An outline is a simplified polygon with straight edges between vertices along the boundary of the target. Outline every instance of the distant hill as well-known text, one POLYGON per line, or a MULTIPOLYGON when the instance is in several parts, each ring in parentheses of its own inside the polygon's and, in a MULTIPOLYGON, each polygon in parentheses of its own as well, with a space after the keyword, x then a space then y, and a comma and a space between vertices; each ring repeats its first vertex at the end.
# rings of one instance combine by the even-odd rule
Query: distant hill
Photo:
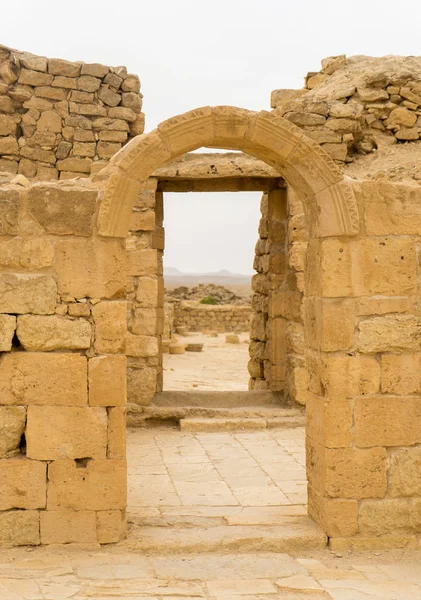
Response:
POLYGON ((205 273, 185 273, 173 267, 164 267, 164 281, 166 289, 173 289, 174 287, 183 286, 191 287, 201 283, 206 284, 212 283, 233 289, 242 294, 250 294, 251 279, 252 275, 233 273, 224 269, 217 272, 205 273))

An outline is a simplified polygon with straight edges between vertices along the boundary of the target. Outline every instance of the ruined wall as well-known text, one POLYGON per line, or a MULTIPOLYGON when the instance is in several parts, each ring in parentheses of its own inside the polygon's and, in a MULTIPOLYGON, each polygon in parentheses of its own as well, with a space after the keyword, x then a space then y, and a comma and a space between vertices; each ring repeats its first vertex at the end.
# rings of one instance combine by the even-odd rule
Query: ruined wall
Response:
POLYGON ((275 112, 305 130, 306 134, 319 144, 339 163, 350 163, 356 156, 373 152, 378 148, 403 142, 419 140, 421 135, 421 59, 417 57, 387 57, 377 58, 358 56, 347 58, 343 55, 322 60, 322 71, 309 73, 305 80, 305 87, 301 90, 290 90, 280 89, 272 92, 271 105, 275 112))
POLYGON ((127 73, 126 67, 113 67, 41 57, 0 46, 0 171, 22 174, 29 178, 48 180, 88 177, 90 173, 97 172, 131 138, 144 132, 144 116, 141 112, 142 99, 139 76, 127 73))
POLYGON ((83 543, 108 543, 122 539, 125 529, 126 482, 125 439, 126 367, 125 347, 127 306, 125 298, 126 268, 124 240, 99 238, 95 233, 95 217, 99 201, 99 191, 89 183, 83 185, 73 182, 2 186, 0 193, 0 545, 29 545, 76 542, 83 543))
POLYGON ((251 378, 249 383, 250 389, 268 389, 285 392, 285 397, 305 405, 308 388, 308 374, 305 364, 304 352, 305 344, 302 311, 302 302, 304 290, 304 275, 308 235, 303 205, 296 193, 290 190, 273 190, 263 195, 261 203, 261 219, 259 227, 259 239, 256 245, 254 267, 257 273, 252 280, 252 288, 254 292, 252 300, 250 359, 248 367, 251 378))
POLYGON ((251 307, 247 306, 223 305, 206 305, 191 301, 174 302, 174 326, 187 326, 188 330, 194 332, 198 332, 206 330, 214 330, 220 332, 248 332, 250 327, 251 307))

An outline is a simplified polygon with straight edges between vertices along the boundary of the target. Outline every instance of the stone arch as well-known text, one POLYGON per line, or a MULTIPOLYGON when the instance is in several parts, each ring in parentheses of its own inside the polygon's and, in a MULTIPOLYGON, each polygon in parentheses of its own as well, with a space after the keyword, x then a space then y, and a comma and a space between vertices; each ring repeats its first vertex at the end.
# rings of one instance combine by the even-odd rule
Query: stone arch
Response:
POLYGON ((199 108, 174 117, 160 124, 156 130, 135 138, 114 156, 107 167, 97 177, 107 180, 98 215, 98 234, 109 237, 126 237, 133 205, 143 182, 161 165, 178 156, 203 146, 239 150, 254 156, 277 168, 288 184, 298 192, 303 199, 312 237, 355 235, 359 232, 359 220, 357 204, 350 184, 333 161, 320 146, 307 137, 302 130, 282 117, 267 111, 255 112, 229 106, 199 108))

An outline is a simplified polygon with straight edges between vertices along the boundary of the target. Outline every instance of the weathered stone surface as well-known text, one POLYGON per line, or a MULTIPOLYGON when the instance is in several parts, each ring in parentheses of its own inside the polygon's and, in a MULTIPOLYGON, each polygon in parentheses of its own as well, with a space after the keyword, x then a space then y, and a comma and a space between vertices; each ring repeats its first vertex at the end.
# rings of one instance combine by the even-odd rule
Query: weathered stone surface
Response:
POLYGON ((153 336, 139 335, 134 335, 128 332, 126 342, 126 356, 143 357, 150 357, 158 355, 158 342, 157 338, 153 336))
POLYGON ((414 532, 418 532, 421 526, 421 500, 395 499, 385 499, 381 501, 366 501, 360 505, 358 517, 360 533, 365 534, 378 535, 394 533, 402 536, 403 533, 414 532))
POLYGON ((145 406, 151 403, 156 391, 157 381, 157 376, 156 369, 149 367, 145 367, 140 369, 136 368, 128 368, 127 373, 127 386, 128 388, 127 393, 128 401, 137 404, 145 406))
POLYGON ((46 507, 47 484, 46 467, 46 463, 20 458, 6 459, 0 460, 0 479, 2 483, 0 487, 0 510, 19 509, 34 509, 46 507))
POLYGON ((101 544, 106 544, 118 542, 126 537, 127 530, 125 511, 109 510, 111 511, 99 511, 96 513, 97 517, 97 528, 98 542, 101 544))
POLYGON ((70 157, 62 160, 58 160, 56 164, 56 168, 60 171, 67 171, 77 173, 85 173, 89 174, 91 169, 91 160, 88 158, 76 158, 70 157))
POLYGON ((40 514, 40 538, 42 544, 53 544, 86 543, 91 544, 97 542, 96 525, 96 513, 93 511, 81 510, 77 511, 71 510, 65 511, 42 511, 40 514))
POLYGON ((49 482, 47 508, 51 510, 63 510, 67 509, 80 510, 99 510, 124 509, 126 505, 126 488, 127 480, 125 460, 109 460, 88 460, 86 466, 78 465, 72 460, 57 460, 50 464, 48 474, 49 482))
POLYGON ((22 268, 29 271, 38 270, 52 265, 54 252, 52 242, 49 240, 41 238, 35 238, 29 239, 18 237, 0 242, 0 266, 3 268, 21 270, 22 268))
POLYGON ((40 544, 40 519, 38 510, 13 510, 9 511, 0 511, 0 546, 6 546, 36 545, 40 544))
POLYGON ((381 374, 380 365, 374 357, 340 355, 325 355, 323 359, 323 363, 321 371, 321 378, 327 397, 337 400, 343 398, 353 398, 356 396, 378 393, 380 386, 380 376, 381 374))
POLYGON ((421 494, 421 446, 410 448, 400 448, 393 451, 390 456, 389 480, 388 487, 388 492, 391 497, 419 497, 421 494))
POLYGON ((9 452, 13 452, 19 448, 20 441, 25 428, 26 418, 26 408, 22 406, 15 407, 7 406, 0 406, 0 458, 4 458, 9 452))
POLYGON ((415 354, 405 354, 401 355, 385 354, 381 356, 382 376, 382 393, 400 394, 404 395, 408 394, 421 393, 421 353, 415 354))
POLYGON ((157 306, 158 290, 158 282, 156 278, 142 277, 138 279, 138 283, 136 295, 136 299, 140 307, 152 308, 157 306))
POLYGON ((76 77, 80 74, 81 70, 81 65, 76 63, 60 59, 49 59, 48 64, 48 72, 53 75, 56 75, 68 77, 76 77))
POLYGON ((70 319, 60 315, 43 316, 25 315, 18 318, 17 331, 17 335, 20 342, 25 349, 31 351, 49 351, 62 349, 75 350, 89 348, 91 343, 92 328, 90 323, 84 319, 70 319))
POLYGON ((2 189, 0 192, 0 235, 16 235, 17 233, 18 213, 20 201, 20 193, 15 189, 2 189))
POLYGON ((124 404, 124 407, 116 406, 118 407, 112 407, 108 409, 108 427, 107 450, 107 458, 112 459, 126 459, 126 409, 124 404))
POLYGON ((55 281, 51 276, 7 273, 0 274, 0 313, 10 313, 19 314, 32 313, 38 315, 45 315, 54 313, 56 304, 57 287, 55 281))
POLYGON ((25 352, 15 352, 2 355, 0 362, 0 395, 2 404, 47 405, 55 405, 82 406, 88 404, 87 387, 87 359, 79 354, 65 353, 25 352))
POLYGON ((113 353, 120 353, 125 351, 127 324, 127 301, 113 301, 111 302, 100 302, 92 307, 92 313, 95 323, 95 337, 94 344, 96 352, 104 354, 113 353))
POLYGON ((159 265, 159 255, 157 250, 151 249, 143 249, 127 253, 128 265, 128 276, 154 276, 158 275, 159 265))
POLYGON ((131 327, 131 331, 135 334, 142 335, 152 336, 157 334, 157 310, 152 308, 142 308, 140 309, 135 309, 133 316, 131 327))
POLYGON ((109 355, 107 356, 97 356, 89 360, 89 404, 92 406, 121 406, 126 404, 126 357, 122 355, 109 355))
POLYGON ((90 240, 68 240, 59 242, 56 246, 55 265, 57 272, 59 293, 71 295, 75 297, 110 298, 123 297, 126 283, 126 259, 124 249, 120 241, 110 240, 90 240))
POLYGON ((355 403, 354 415, 355 421, 355 438, 357 446, 361 447, 394 446, 407 446, 421 443, 421 408, 419 400, 416 396, 389 396, 372 396, 365 398, 356 398, 355 403))
POLYGON ((411 352, 418 352, 421 348, 421 319, 412 315, 401 315, 390 315, 368 318, 360 322, 359 326, 358 343, 358 350, 365 353, 390 352, 398 353, 411 352))
POLYGON ((0 351, 4 352, 5 351, 7 352, 11 350, 12 345, 12 341, 16 328, 16 317, 11 315, 0 315, 0 351))
POLYGON ((40 460, 55 460, 65 458, 77 459, 96 458, 106 458, 107 442, 107 417, 106 408, 96 407, 42 406, 29 406, 28 410, 26 436, 28 457, 40 460))
POLYGON ((70 234, 88 236, 92 235, 94 214, 96 206, 97 191, 84 188, 56 186, 36 185, 31 187, 28 193, 28 205, 31 214, 48 233, 62 235, 70 234))

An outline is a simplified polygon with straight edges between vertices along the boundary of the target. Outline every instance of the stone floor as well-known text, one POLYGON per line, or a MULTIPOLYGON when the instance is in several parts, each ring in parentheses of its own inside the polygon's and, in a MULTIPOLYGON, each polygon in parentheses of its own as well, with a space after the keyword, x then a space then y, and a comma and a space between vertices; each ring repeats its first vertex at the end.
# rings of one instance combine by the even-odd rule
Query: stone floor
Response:
POLYGON ((336 553, 326 548, 315 548, 310 551, 298 546, 289 553, 225 551, 218 547, 212 553, 177 553, 163 544, 162 553, 145 551, 144 540, 147 530, 174 531, 219 531, 221 518, 225 524, 225 532, 240 525, 282 523, 288 527, 291 520, 305 514, 304 455, 303 428, 230 433, 185 433, 174 430, 135 430, 128 433, 129 484, 129 519, 131 523, 128 539, 120 544, 105 546, 70 546, 0 549, 0 600, 7 600, 159 600, 347 600, 419 600, 421 596, 421 551, 388 551, 357 553, 336 553))
POLYGON ((227 344, 225 340, 226 334, 220 334, 216 337, 198 333, 190 333, 187 337, 177 336, 180 344, 196 343, 204 343, 201 353, 189 352, 179 355, 163 354, 164 374, 164 390, 190 390, 194 388, 200 390, 218 390, 222 391, 239 390, 247 390, 249 378, 247 367, 249 356, 248 349, 249 333, 239 333, 240 344, 227 344))

